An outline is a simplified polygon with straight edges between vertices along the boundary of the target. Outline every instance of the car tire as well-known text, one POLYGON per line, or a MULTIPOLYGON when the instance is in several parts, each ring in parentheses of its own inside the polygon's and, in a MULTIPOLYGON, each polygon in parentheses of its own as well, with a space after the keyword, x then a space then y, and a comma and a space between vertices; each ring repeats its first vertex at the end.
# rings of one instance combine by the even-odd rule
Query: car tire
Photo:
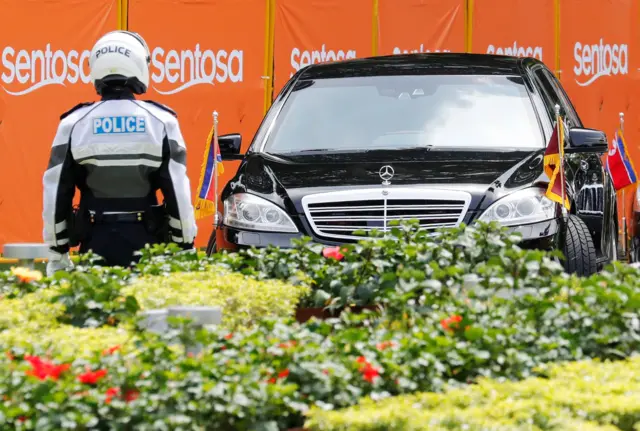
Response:
POLYGON ((591 234, 583 220, 574 215, 569 215, 565 231, 564 252, 565 260, 564 264, 566 272, 580 276, 589 276, 597 272, 597 262, 596 249, 591 234))
POLYGON ((216 252, 216 244, 217 240, 216 229, 213 229, 213 230, 208 241, 208 243, 206 249, 206 256, 210 256, 216 252))

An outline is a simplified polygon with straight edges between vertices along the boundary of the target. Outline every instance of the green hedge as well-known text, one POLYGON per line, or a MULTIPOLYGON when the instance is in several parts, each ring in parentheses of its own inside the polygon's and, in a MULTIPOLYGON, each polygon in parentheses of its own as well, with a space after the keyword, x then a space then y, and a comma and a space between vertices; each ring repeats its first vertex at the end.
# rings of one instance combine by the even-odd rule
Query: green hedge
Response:
POLYGON ((175 273, 168 277, 159 275, 144 277, 123 288, 122 294, 134 296, 143 309, 163 308, 174 305, 188 305, 221 306, 223 311, 223 325, 228 328, 235 329, 240 326, 248 326, 265 317, 290 317, 294 315, 300 298, 309 293, 309 288, 300 285, 296 286, 275 280, 258 281, 238 273, 233 273, 213 266, 206 270, 195 272, 175 273))
POLYGON ((359 405, 339 411, 313 410, 305 426, 312 431, 424 431, 458 430, 475 431, 486 430, 545 431, 550 430, 637 431, 640 427, 640 358, 611 363, 602 363, 586 361, 552 366, 549 371, 549 378, 532 378, 519 382, 497 382, 483 378, 475 385, 438 394, 429 393, 398 397, 376 402, 370 398, 363 400, 359 405))
POLYGON ((78 429, 142 429, 143 424, 171 424, 183 429, 272 430, 301 426, 309 408, 341 409, 355 405, 362 396, 383 397, 439 390, 455 385, 463 387, 485 377, 521 380, 532 376, 542 364, 591 358, 622 359, 639 350, 640 270, 619 263, 587 279, 566 275, 553 254, 519 248, 517 238, 493 226, 478 226, 442 231, 432 238, 408 225, 393 229, 390 237, 365 241, 335 250, 302 241, 293 249, 248 250, 207 257, 198 252, 179 252, 172 246, 157 246, 144 250, 141 261, 133 270, 92 268, 90 256, 81 256, 76 270, 48 279, 20 282, 21 275, 2 274, 0 284, 6 316, 0 322, 0 348, 11 348, 12 361, 0 359, 0 383, 0 394, 11 400, 0 407, 0 429, 58 430, 70 422, 78 429), (135 332, 133 318, 141 309, 178 303, 225 304, 225 324, 210 333, 184 328, 168 331, 165 337, 135 332), (287 319, 273 320, 268 316, 290 316, 304 296, 303 305, 320 304, 337 307, 349 304, 380 304, 383 312, 361 315, 343 314, 339 320, 298 324, 287 319), (28 374, 28 354, 48 356, 55 362, 71 365, 57 380, 39 380, 28 374), (115 386, 122 391, 136 390, 137 400, 107 402, 106 394, 115 386), (85 369, 108 371, 100 381, 88 386, 77 381, 85 369), (179 344, 188 342, 201 344, 203 351, 197 358, 185 357, 179 344), (103 356, 101 350, 121 344, 120 354, 103 356))
POLYGON ((301 296, 308 292, 304 286, 293 286, 277 280, 260 281, 210 265, 201 271, 189 273, 174 273, 171 277, 148 275, 136 276, 121 269, 81 268, 69 274, 61 273, 54 279, 22 282, 9 272, 5 274, 4 292, 11 293, 0 301, 0 348, 17 347, 28 350, 47 351, 58 358, 89 357, 113 345, 131 345, 136 338, 132 325, 138 312, 146 308, 162 308, 173 305, 219 305, 223 307, 223 326, 231 330, 252 324, 261 317, 291 317, 301 296))

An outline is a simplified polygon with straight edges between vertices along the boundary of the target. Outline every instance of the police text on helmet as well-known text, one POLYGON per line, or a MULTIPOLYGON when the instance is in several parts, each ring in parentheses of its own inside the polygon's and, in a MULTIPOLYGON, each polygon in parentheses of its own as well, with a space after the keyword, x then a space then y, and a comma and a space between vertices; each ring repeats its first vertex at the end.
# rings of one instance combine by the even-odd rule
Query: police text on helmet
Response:
POLYGON ((624 75, 628 74, 628 48, 627 44, 604 44, 602 37, 598 44, 583 44, 577 41, 574 46, 574 57, 577 64, 574 67, 574 72, 576 76, 576 83, 581 86, 587 86, 601 77, 615 75, 624 75))
POLYGON ((71 50, 67 53, 62 50, 51 51, 51 45, 47 44, 45 50, 17 50, 9 46, 2 50, 2 64, 3 68, 1 78, 5 92, 12 95, 22 95, 27 94, 47 85, 64 85, 68 83, 74 84, 80 81, 86 84, 91 82, 89 71, 84 69, 88 64, 87 60, 90 56, 90 51, 86 50, 79 52, 75 50, 71 50), (16 85, 16 83, 21 85, 19 90, 7 87, 16 85))
POLYGON ((162 47, 156 47, 152 53, 152 73, 151 77, 154 83, 159 84, 166 81, 171 84, 177 84, 172 88, 167 89, 165 85, 160 88, 154 86, 155 91, 163 95, 174 94, 196 85, 203 84, 213 85, 215 81, 223 83, 229 80, 233 82, 243 82, 243 50, 233 50, 229 53, 224 50, 213 51, 208 49, 201 51, 200 45, 196 44, 195 51, 187 50, 170 50, 166 52, 162 47))
POLYGON ((532 47, 519 46, 515 40, 513 46, 501 47, 497 47, 492 44, 488 45, 486 53, 490 54, 511 56, 524 57, 533 57, 541 61, 543 60, 543 48, 538 46, 532 47))
POLYGON ((123 55, 127 57, 130 57, 131 51, 125 47, 121 46, 111 45, 112 46, 101 47, 103 48, 97 50, 95 54, 96 58, 99 58, 101 55, 109 53, 118 53, 123 55))

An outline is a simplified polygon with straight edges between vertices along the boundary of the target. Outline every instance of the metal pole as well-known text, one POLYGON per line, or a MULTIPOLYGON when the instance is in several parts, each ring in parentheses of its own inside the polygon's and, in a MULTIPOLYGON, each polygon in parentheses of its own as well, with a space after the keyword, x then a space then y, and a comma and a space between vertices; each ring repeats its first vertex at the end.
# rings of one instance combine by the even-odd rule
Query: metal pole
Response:
MULTIPOLYGON (((628 236, 626 218, 626 212, 625 191, 626 190, 622 189, 622 209, 623 217, 622 215, 623 235, 623 245, 622 250, 624 258, 628 260, 627 252, 628 248, 627 237, 628 236)), ((619 115, 620 119, 620 129, 624 134, 624 113, 620 111, 619 115)))
POLYGON ((212 144, 214 153, 214 167, 215 165, 214 174, 214 233, 217 228, 219 222, 218 217, 218 184, 217 147, 216 142, 217 144, 218 130, 217 132, 218 120, 218 115, 217 111, 213 111, 213 115, 214 129, 213 140, 212 144))
POLYGON ((555 108, 556 119, 557 123, 556 126, 558 130, 558 137, 559 141, 558 143, 560 158, 560 169, 561 181, 562 193, 561 191, 562 205, 561 203, 563 218, 566 220, 568 216, 568 212, 565 203, 565 192, 566 186, 564 172, 564 132, 561 137, 560 131, 562 127, 560 115, 560 106, 556 103, 555 108))

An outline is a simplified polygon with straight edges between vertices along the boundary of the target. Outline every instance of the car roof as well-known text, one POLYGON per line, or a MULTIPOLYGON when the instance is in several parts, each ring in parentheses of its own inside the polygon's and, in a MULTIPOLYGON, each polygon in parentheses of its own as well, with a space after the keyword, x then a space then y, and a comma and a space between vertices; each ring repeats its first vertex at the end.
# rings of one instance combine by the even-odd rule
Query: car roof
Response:
POLYGON ((331 63, 311 64, 300 71, 299 79, 315 79, 387 75, 473 74, 484 75, 522 75, 524 68, 536 64, 542 64, 539 60, 529 57, 525 58, 513 56, 463 53, 422 53, 418 54, 404 54, 380 56, 346 60, 331 63))

